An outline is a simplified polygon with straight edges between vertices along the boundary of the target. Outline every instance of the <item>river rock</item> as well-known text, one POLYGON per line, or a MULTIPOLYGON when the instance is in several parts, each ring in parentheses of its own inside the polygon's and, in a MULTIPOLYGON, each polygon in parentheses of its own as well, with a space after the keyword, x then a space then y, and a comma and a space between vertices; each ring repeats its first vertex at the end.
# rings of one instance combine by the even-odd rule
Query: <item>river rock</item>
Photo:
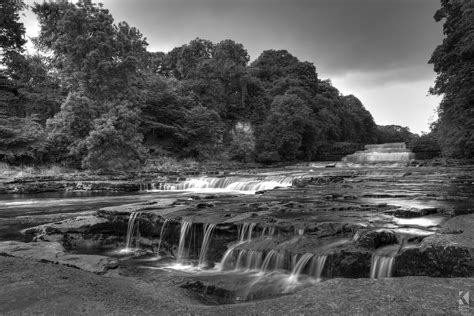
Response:
POLYGON ((420 275, 424 275, 438 277, 474 277, 474 214, 461 216, 455 217, 444 223, 439 232, 425 238, 417 248, 410 247, 402 250, 399 256, 397 256, 394 269, 395 271, 395 276, 420 275))
POLYGON ((88 255, 70 254, 66 253, 63 246, 57 242, 36 242, 26 243, 14 241, 6 241, 4 242, 0 242, 0 255, 20 258, 43 262, 49 262, 78 268, 79 269, 95 273, 102 274, 111 268, 115 268, 118 266, 118 262, 114 259, 105 256, 95 255, 88 255))
POLYGON ((396 235, 392 230, 384 229, 376 229, 378 230, 373 230, 363 233, 357 233, 354 238, 359 246, 369 249, 376 249, 382 246, 389 245, 397 243, 397 239, 396 235))

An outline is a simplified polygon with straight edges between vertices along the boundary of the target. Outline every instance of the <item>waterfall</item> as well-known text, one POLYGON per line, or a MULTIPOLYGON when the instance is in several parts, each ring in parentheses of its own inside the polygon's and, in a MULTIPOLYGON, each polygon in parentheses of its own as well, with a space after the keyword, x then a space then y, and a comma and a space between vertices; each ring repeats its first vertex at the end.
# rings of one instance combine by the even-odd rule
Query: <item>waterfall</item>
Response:
POLYGON ((251 250, 247 252, 247 259, 246 263, 245 270, 248 270, 259 269, 262 263, 262 252, 253 250, 251 250))
POLYGON ((386 144, 366 145, 364 151, 359 151, 353 154, 347 156, 342 159, 342 162, 349 163, 370 163, 368 164, 377 163, 407 163, 411 160, 415 158, 413 153, 408 149, 406 147, 405 143, 388 143, 386 144))
POLYGON ((315 255, 310 253, 306 253, 304 254, 303 254, 294 267, 289 278, 290 282, 296 282, 303 269, 304 269, 309 260, 315 255))
POLYGON ((395 257, 389 256, 382 256, 374 254, 371 261, 370 278, 374 279, 377 278, 385 278, 390 277, 392 276, 394 261, 395 263, 395 257))
POLYGON ((268 252, 262 264, 261 270, 264 272, 266 271, 270 271, 271 269, 271 264, 273 259, 277 257, 278 253, 278 251, 274 250, 272 250, 268 252))
POLYGON ((228 260, 232 257, 231 255, 237 247, 247 242, 248 241, 240 241, 228 248, 228 249, 225 253, 221 261, 217 266, 217 269, 220 270, 224 270, 229 264, 228 260))
POLYGON ((318 255, 313 257, 311 263, 309 273, 310 275, 315 277, 317 280, 321 280, 321 276, 327 257, 327 255, 318 255))
POLYGON ((181 225, 180 237, 179 242, 177 257, 177 260, 181 263, 184 258, 185 240, 188 233, 192 225, 192 223, 191 222, 183 221, 181 225))
POLYGON ((246 241, 244 240, 250 241, 252 237, 254 227, 256 226, 256 223, 243 223, 241 227, 239 229, 238 237, 239 241, 246 241))
POLYGON ((132 248, 132 240, 134 235, 138 236, 137 237, 136 243, 138 248, 139 244, 140 237, 139 226, 139 218, 141 214, 141 212, 132 212, 130 215, 128 223, 126 241, 126 246, 125 250, 130 251, 132 248))
POLYGON ((199 258, 199 263, 198 263, 200 267, 204 266, 206 262, 205 263, 207 253, 209 246, 212 234, 216 225, 217 224, 212 224, 206 223, 204 226, 204 235, 200 253, 199 258))
POLYGON ((169 219, 165 219, 165 220, 162 225, 162 227, 160 233, 160 238, 158 246, 157 253, 159 256, 162 241, 163 239, 164 234, 166 225, 168 223, 169 219))
POLYGON ((242 248, 239 252, 235 266, 235 270, 238 270, 243 267, 243 262, 244 258, 245 254, 246 256, 247 250, 243 249, 242 248))
POLYGON ((296 235, 301 236, 303 236, 305 231, 305 228, 295 228, 296 235))
POLYGON ((252 192, 273 189, 277 187, 287 187, 291 186, 293 178, 292 176, 275 176, 253 177, 243 177, 234 176, 230 177, 204 177, 194 178, 178 183, 167 183, 159 184, 158 188, 154 186, 153 188, 148 187, 148 190, 187 190, 212 189, 219 189, 231 191, 245 191, 252 192))

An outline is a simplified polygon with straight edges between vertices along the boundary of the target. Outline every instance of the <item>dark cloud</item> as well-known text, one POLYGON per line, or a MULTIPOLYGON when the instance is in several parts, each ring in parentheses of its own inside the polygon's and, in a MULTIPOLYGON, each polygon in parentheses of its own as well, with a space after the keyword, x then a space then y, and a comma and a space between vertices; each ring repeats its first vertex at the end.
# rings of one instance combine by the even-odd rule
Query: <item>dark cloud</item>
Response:
POLYGON ((188 42, 194 38, 199 37, 217 41, 230 38, 243 43, 254 59, 265 49, 287 49, 300 59, 311 61, 326 74, 337 75, 354 71, 383 71, 387 69, 402 68, 426 64, 433 49, 441 40, 441 26, 433 21, 433 14, 440 4, 432 0, 261 0, 145 0, 138 1, 121 0, 104 0, 105 6, 109 8, 115 16, 138 26, 148 38, 152 49, 169 48, 170 43, 175 46, 188 42))

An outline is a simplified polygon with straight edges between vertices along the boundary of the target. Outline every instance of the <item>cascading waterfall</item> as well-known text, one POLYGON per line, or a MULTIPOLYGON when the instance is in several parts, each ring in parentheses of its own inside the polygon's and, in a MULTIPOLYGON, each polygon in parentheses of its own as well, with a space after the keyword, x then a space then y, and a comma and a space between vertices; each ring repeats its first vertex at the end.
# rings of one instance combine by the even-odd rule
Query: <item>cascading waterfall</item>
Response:
POLYGON ((126 245, 125 250, 129 252, 132 248, 133 237, 136 236, 136 241, 137 247, 138 249, 140 239, 139 224, 139 219, 141 215, 141 212, 132 212, 130 215, 128 223, 126 241, 126 245))
POLYGON ((224 177, 220 178, 214 177, 202 177, 189 179, 180 183, 163 183, 156 187, 154 183, 147 187, 147 191, 174 190, 187 190, 212 189, 219 189, 231 191, 247 191, 251 192, 269 190, 279 187, 288 187, 292 185, 293 176, 277 176, 255 177, 240 177, 234 176, 232 177, 224 177))
POLYGON ((256 225, 255 223, 243 223, 241 227, 239 229, 238 237, 239 241, 246 241, 244 240, 250 241, 252 237, 253 231, 253 230, 256 225))
POLYGON ((247 252, 247 258, 246 263, 245 270, 252 270, 259 269, 262 263, 262 252, 253 250, 251 250, 247 252))
POLYGON ((312 277, 313 275, 317 280, 321 280, 321 277, 327 257, 327 255, 314 255, 312 259, 310 266, 309 273, 312 277))
POLYGON ((309 261, 309 260, 315 255, 310 253, 306 253, 301 256, 301 257, 297 262, 293 269, 289 278, 290 283, 291 282, 295 282, 297 281, 299 276, 309 261))
POLYGON ((272 250, 268 252, 262 264, 261 270, 264 272, 266 271, 270 271, 271 269, 271 265, 273 261, 277 261, 277 259, 276 259, 279 254, 279 252, 275 250, 272 250))
POLYGON ((230 247, 228 249, 223 256, 223 257, 217 267, 218 270, 223 270, 227 267, 229 266, 229 262, 228 262, 231 257, 231 255, 237 247, 247 242, 248 241, 240 241, 230 247))
POLYGON ((206 223, 204 226, 204 235, 200 253, 199 258, 199 263, 198 263, 200 267, 204 266, 206 262, 206 257, 210 242, 212 234, 216 225, 214 224, 210 224, 206 223))
POLYGON ((368 164, 377 163, 402 163, 406 164, 411 160, 415 158, 415 155, 407 148, 405 143, 388 143, 386 144, 366 145, 364 151, 360 151, 353 154, 347 156, 342 159, 342 162, 347 163, 354 163, 359 164, 370 163, 368 164))
POLYGON ((190 229, 192 225, 192 223, 187 221, 183 221, 181 225, 180 236, 178 248, 177 259, 178 262, 182 262, 185 258, 184 259, 185 240, 190 229))
POLYGON ((162 242, 164 235, 166 224, 168 223, 169 219, 165 219, 165 220, 162 225, 162 227, 160 233, 160 238, 158 246, 157 253, 159 255, 162 242))
POLYGON ((235 266, 235 270, 239 270, 239 268, 243 267, 243 261, 247 252, 247 250, 243 249, 241 250, 240 250, 237 258, 235 266))
POLYGON ((395 263, 395 257, 393 256, 382 256, 374 254, 372 257, 371 263, 370 278, 374 279, 377 278, 385 278, 390 277, 392 276, 394 261, 395 263))

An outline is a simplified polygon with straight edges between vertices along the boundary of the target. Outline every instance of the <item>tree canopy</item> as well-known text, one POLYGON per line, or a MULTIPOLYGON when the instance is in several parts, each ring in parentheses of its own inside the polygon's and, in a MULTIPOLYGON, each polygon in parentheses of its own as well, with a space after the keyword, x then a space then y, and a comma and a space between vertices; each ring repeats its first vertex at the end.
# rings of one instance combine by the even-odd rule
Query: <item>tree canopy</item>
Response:
POLYGON ((435 126, 434 131, 437 135, 443 153, 448 156, 471 158, 474 157, 474 28, 474 3, 470 1, 458 1, 442 0, 440 9, 436 12, 434 17, 437 22, 444 20, 443 31, 445 37, 442 43, 434 51, 429 61, 434 67, 437 76, 434 87, 429 91, 433 94, 444 96, 438 108, 439 119, 435 126))
POLYGON ((122 171, 139 167, 148 156, 165 155, 203 159, 229 158, 244 161, 256 160, 266 162, 318 159, 327 148, 341 142, 360 144, 379 141, 381 134, 371 115, 354 95, 344 96, 327 80, 320 80, 314 64, 299 59, 286 50, 266 50, 252 62, 245 46, 230 39, 215 42, 197 38, 166 53, 147 51, 147 42, 139 30, 125 22, 116 23, 107 8, 88 0, 75 2, 45 2, 32 6, 40 25, 40 32, 34 43, 41 53, 33 56, 23 53, 24 29, 17 16, 23 5, 12 6, 8 24, 8 37, 2 38, 2 49, 16 52, 15 58, 8 63, 7 72, 0 80, 4 85, 4 127, 1 131, 6 139, 0 146, 3 157, 19 156, 104 172, 122 171))

